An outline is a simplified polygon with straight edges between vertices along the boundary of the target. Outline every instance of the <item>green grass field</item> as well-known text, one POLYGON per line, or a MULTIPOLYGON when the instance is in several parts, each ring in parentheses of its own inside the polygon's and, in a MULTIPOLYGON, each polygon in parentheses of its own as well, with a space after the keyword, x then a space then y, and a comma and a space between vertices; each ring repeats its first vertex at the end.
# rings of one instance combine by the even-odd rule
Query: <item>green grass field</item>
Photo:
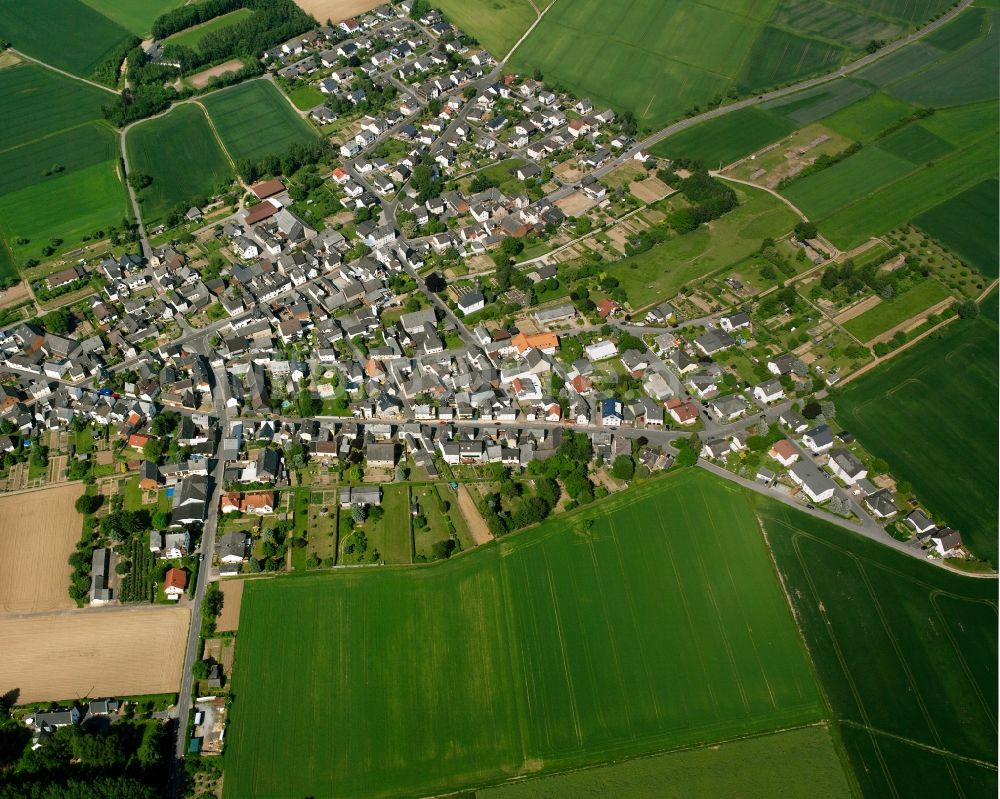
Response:
POLYGON ((946 327, 942 336, 924 341, 868 374, 848 384, 835 398, 840 423, 852 431, 871 452, 885 459, 900 478, 909 481, 930 510, 959 530, 968 546, 978 556, 997 563, 998 424, 995 409, 998 378, 997 297, 994 292, 974 321, 959 320, 946 327))
POLYGON ((321 91, 310 85, 299 85, 288 92, 288 96, 296 107, 301 110, 309 110, 323 104, 326 98, 321 91))
POLYGON ((0 128, 0 151, 38 140, 46 136, 84 123, 102 118, 101 107, 114 99, 114 95, 58 74, 34 64, 24 64, 0 69, 0 116, 5 122, 0 128))
POLYGON ((758 496, 757 513, 763 524, 786 589, 866 797, 942 796, 991 797, 996 796, 997 612, 996 581, 963 578, 758 496))
POLYGON ((176 107, 167 115, 138 125, 130 130, 126 142, 130 166, 135 171, 149 175, 153 178, 152 184, 140 192, 143 216, 147 223, 161 219, 171 210, 180 206, 189 206, 196 198, 211 196, 220 185, 232 180, 233 174, 231 167, 216 139, 202 109, 193 103, 176 107))
POLYGON ((780 113, 799 125, 804 126, 824 118, 863 99, 874 91, 869 85, 844 78, 843 78, 772 101, 760 107, 780 113))
MULTIPOLYGON (((536 14, 529 0, 435 0, 434 6, 440 9, 462 30, 475 38, 498 59, 503 58, 536 19, 536 14)), ((541 9, 549 4, 543 0, 535 4, 541 9)))
POLYGON ((511 776, 562 769, 810 723, 825 712, 799 638, 774 576, 768 554, 743 491, 702 472, 690 469, 434 566, 346 570, 335 574, 252 581, 244 592, 233 690, 238 698, 227 737, 225 796, 379 796, 422 795, 499 782, 511 776))
POLYGON ((274 85, 264 80, 256 80, 206 95, 202 100, 224 146, 234 161, 245 158, 256 159, 272 154, 282 155, 294 142, 304 143, 315 139, 317 133, 311 125, 296 114, 282 94, 274 85))
POLYGON ((727 165, 791 133, 797 126, 792 122, 775 112, 751 107, 733 112, 697 125, 661 141, 650 150, 654 155, 670 158, 685 158, 702 161, 714 170, 720 163, 727 165))
POLYGON ((242 21, 252 15, 253 11, 247 8, 242 8, 219 16, 199 25, 178 32, 165 39, 168 43, 184 46, 197 50, 203 38, 208 34, 242 21))
POLYGON ((830 42, 796 34, 777 27, 765 26, 754 43, 738 81, 740 92, 751 93, 766 87, 788 84, 812 75, 831 71, 844 60, 847 54, 846 49, 830 42))
POLYGON ((0 34, 16 48, 30 56, 72 73, 86 77, 92 74, 96 67, 108 58, 119 44, 130 36, 130 32, 123 27, 79 0, 0 0, 0 34))
POLYGON ((10 149, 0 151, 0 194, 12 192, 38 184, 50 183, 69 173, 100 163, 109 162, 116 165, 118 156, 118 135, 104 123, 93 122, 84 124, 10 149), (46 170, 52 174, 45 175, 46 170))
POLYGON ((913 163, 875 146, 870 146, 831 167, 796 181, 782 192, 811 219, 821 219, 830 215, 838 209, 864 197, 914 170, 913 163))
POLYGON ((42 248, 54 238, 62 238, 58 251, 73 249, 87 236, 110 225, 119 225, 123 219, 132 216, 124 186, 119 177, 114 162, 100 163, 0 196, 0 226, 17 260, 40 256, 42 248), (29 244, 17 245, 14 241, 19 236, 29 240, 29 244))
POLYGON ((791 230, 799 218, 784 204, 766 192, 735 186, 741 202, 740 206, 709 225, 687 234, 670 239, 646 252, 617 262, 610 270, 625 289, 633 308, 641 308, 674 296, 685 284, 721 269, 735 265, 757 250, 764 238, 779 238, 791 230))
POLYGON ((990 16, 987 10, 974 7, 943 27, 929 34, 925 40, 928 44, 943 50, 952 51, 959 49, 980 37, 983 33, 990 16))
POLYGON ((823 124, 856 141, 867 143, 895 123, 911 115, 915 109, 911 106, 880 92, 877 92, 831 115, 823 120, 823 124))
POLYGON ((0 278, 13 278, 17 276, 17 270, 12 256, 5 241, 0 236, 0 278))
POLYGON ((997 152, 991 135, 987 137, 951 154, 876 191, 860 197, 820 222, 820 229, 832 242, 845 249, 858 245, 872 235, 877 235, 905 223, 944 200, 981 181, 984 175, 997 174, 997 152))
POLYGON ((852 794, 827 729, 821 726, 812 726, 693 750, 669 753, 553 776, 527 780, 477 792, 476 799, 576 799, 580 797, 613 797, 617 799, 656 799, 690 797, 740 797, 744 799, 770 799, 775 796, 800 799, 822 796, 828 799, 849 799, 852 794))
POLYGON ((950 294, 944 286, 932 278, 927 278, 889 301, 883 301, 875 307, 846 322, 844 328, 863 342, 867 342, 879 335, 895 327, 947 298, 950 294))
POLYGON ((947 155, 955 149, 953 145, 932 133, 924 126, 920 124, 909 124, 897 132, 886 137, 880 144, 880 148, 908 160, 915 165, 923 165, 947 155))
MULTIPOLYGON (((620 5, 593 0, 559 0, 515 52, 508 67, 529 75, 537 66, 547 80, 593 100, 596 105, 634 113, 642 129, 655 130, 696 106, 703 108, 715 98, 721 99, 734 89, 744 95, 834 70, 842 62, 859 55, 872 39, 891 39, 940 12, 947 0, 928 2, 817 2, 813 0, 740 0, 728 3, 675 0, 634 0, 624 14, 620 5)), ((943 51, 928 47, 934 57, 943 51)), ((815 97, 828 91, 821 87, 815 97)))
POLYGON ((914 223, 923 231, 956 253, 988 277, 996 277, 1000 257, 996 233, 1000 226, 998 211, 1000 204, 1000 185, 996 179, 984 181, 930 209, 914 219, 914 223))
POLYGON ((131 32, 141 37, 149 33, 154 20, 164 13, 177 7, 185 4, 185 0, 82 0, 86 4, 131 32))
MULTIPOLYGON (((925 106, 941 107, 958 105, 998 98, 997 76, 1000 72, 1000 32, 997 27, 1000 22, 1000 11, 990 11, 984 35, 959 49, 944 55, 927 68, 886 88, 890 93, 907 101, 925 106)), ((962 22, 964 14, 950 24, 955 26, 962 22)), ((970 13, 978 13, 979 9, 972 9, 970 13)))

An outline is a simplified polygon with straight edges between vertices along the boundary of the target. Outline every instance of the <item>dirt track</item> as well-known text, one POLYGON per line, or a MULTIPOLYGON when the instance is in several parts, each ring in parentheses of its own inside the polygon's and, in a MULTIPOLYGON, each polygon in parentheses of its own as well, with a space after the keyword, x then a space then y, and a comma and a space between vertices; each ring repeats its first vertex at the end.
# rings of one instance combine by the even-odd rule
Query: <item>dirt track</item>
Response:
POLYGON ((189 616, 188 608, 144 606, 77 610, 38 614, 9 615, 0 619, 0 693, 17 689, 19 703, 53 700, 175 692, 179 687, 189 616))
POLYGON ((72 570, 67 561, 80 537, 82 520, 73 505, 82 492, 80 484, 73 484, 0 498, 0 612, 33 612, 76 607, 67 593, 72 570))
POLYGON ((219 583, 223 596, 223 607, 216 624, 216 631, 221 632, 237 631, 244 585, 245 580, 224 580, 219 583))

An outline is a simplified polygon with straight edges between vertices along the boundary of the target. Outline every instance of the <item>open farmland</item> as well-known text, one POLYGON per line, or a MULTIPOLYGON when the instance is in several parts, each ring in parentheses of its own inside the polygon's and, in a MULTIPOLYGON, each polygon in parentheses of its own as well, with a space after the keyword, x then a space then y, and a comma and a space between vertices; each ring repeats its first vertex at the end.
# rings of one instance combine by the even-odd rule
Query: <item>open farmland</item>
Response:
POLYGON ((970 189, 945 201, 917 217, 913 222, 923 231, 956 253, 988 277, 996 277, 1000 255, 998 249, 997 232, 1000 227, 998 212, 1000 205, 1000 183, 995 179, 983 181, 970 189))
POLYGON ((735 265, 757 250, 764 238, 779 238, 791 230, 799 218, 782 202, 766 192, 736 186, 741 205, 708 225, 655 246, 646 252, 623 260, 612 267, 610 271, 625 289, 633 309, 644 307, 674 296, 684 285, 716 271, 735 265))
POLYGON ((865 796, 963 796, 967 799, 994 797, 997 791, 997 594, 995 581, 970 579, 945 571, 759 496, 755 501, 779 570, 865 796))
POLYGON ((653 130, 689 111, 735 92, 745 95, 835 69, 842 62, 859 55, 871 40, 893 38, 938 14, 950 4, 944 0, 929 2, 813 2, 790 0, 781 3, 744 0, 728 3, 688 2, 684 0, 635 0, 624 14, 619 5, 593 0, 558 0, 514 54, 510 69, 530 74, 537 66, 547 81, 567 87, 579 95, 590 97, 596 104, 634 113, 641 127, 653 130))
POLYGON ((475 799, 545 799, 607 796, 616 799, 661 799, 665 797, 725 797, 738 796, 742 799, 770 799, 778 795, 790 799, 808 799, 821 796, 827 799, 848 799, 852 794, 827 728, 817 725, 692 750, 668 753, 546 777, 537 778, 478 791, 475 799))
POLYGON ((192 49, 197 50, 203 38, 209 34, 242 21, 253 14, 252 9, 242 8, 231 12, 223 14, 203 23, 181 31, 168 37, 165 41, 171 44, 188 47, 192 49))
POLYGON ((32 612, 76 607, 67 592, 72 570, 67 560, 80 537, 81 517, 74 508, 75 501, 82 493, 81 485, 64 485, 59 487, 0 498, 0 561, 3 565, 0 571, 0 612, 32 612))
POLYGON ((849 138, 862 143, 868 143, 891 126, 911 115, 914 110, 912 106, 880 92, 875 92, 827 117, 823 121, 824 125, 849 138))
POLYGON ((130 168, 153 178, 152 183, 140 192, 143 218, 148 222, 161 219, 174 209, 184 206, 185 211, 196 199, 209 197, 221 185, 233 179, 233 173, 229 163, 214 135, 202 108, 194 104, 176 106, 166 115, 140 124, 130 130, 126 142, 130 168))
POLYGON ((149 33, 154 20, 164 13, 177 7, 185 4, 185 0, 83 0, 83 2, 105 16, 116 22, 131 32, 141 37, 149 33))
POLYGON ((5 40, 12 42, 13 46, 30 56, 72 73, 87 77, 112 54, 116 47, 132 35, 125 28, 79 0, 0 0, 0 32, 5 40))
POLYGON ((969 548, 978 556, 997 563, 997 453, 998 425, 995 409, 998 378, 997 296, 994 292, 974 321, 959 320, 946 327, 941 336, 924 341, 873 371, 853 381, 835 396, 839 419, 873 453, 885 459, 902 479, 910 481, 929 510, 960 531, 969 548), (919 435, 914 432, 919 419, 919 435))
POLYGON ((335 23, 347 18, 361 14, 382 4, 377 0, 296 0, 297 5, 320 22, 324 22, 329 19, 335 23))
POLYGON ((0 69, 0 116, 5 122, 0 128, 0 150, 36 141, 44 136, 76 126, 84 122, 102 119, 101 107, 115 98, 112 94, 74 80, 33 64, 23 64, 0 69))
MULTIPOLYGON (((465 32, 474 37, 497 58, 502 58, 537 18, 531 0, 435 0, 434 6, 442 10, 452 22, 465 32)), ((539 0, 536 4, 541 10, 549 3, 544 0, 539 0)))
POLYGON ((229 732, 225 796, 363 796, 425 795, 527 774, 810 723, 821 718, 824 709, 743 491, 691 469, 433 566, 353 570, 332 574, 257 581, 245 585, 233 690, 242 697, 229 732))
POLYGON ((841 78, 770 102, 758 107, 776 112, 801 125, 806 125, 828 116, 861 100, 872 92, 871 86, 845 78, 841 78))
POLYGON ((315 129, 295 112, 277 88, 266 80, 254 80, 204 96, 203 102, 222 143, 233 160, 248 159, 255 160, 271 154, 281 155, 294 143, 308 143, 317 137, 315 129))
POLYGON ((702 123, 663 140, 652 148, 652 154, 668 158, 682 158, 704 162, 710 168, 717 168, 720 163, 725 166, 778 140, 794 131, 796 125, 778 114, 755 107, 748 107, 702 123))
POLYGON ((855 317, 844 324, 845 329, 863 342, 869 341, 936 305, 949 297, 949 293, 942 284, 932 278, 927 278, 889 301, 880 303, 872 309, 855 317))
POLYGON ((0 674, 4 679, 5 690, 17 690, 19 704, 52 700, 74 700, 84 697, 119 696, 175 692, 179 688, 190 610, 181 607, 147 606, 58 611, 49 613, 0 616, 0 674))

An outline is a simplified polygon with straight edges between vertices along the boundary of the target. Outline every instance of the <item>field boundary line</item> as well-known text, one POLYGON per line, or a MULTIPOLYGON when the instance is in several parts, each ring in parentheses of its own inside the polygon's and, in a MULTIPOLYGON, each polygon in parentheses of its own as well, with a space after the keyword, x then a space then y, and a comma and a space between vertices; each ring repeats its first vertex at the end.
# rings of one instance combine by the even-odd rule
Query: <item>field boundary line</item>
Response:
MULTIPOLYGON (((771 188, 753 183, 749 181, 724 175, 721 171, 715 170, 709 170, 710 175, 719 179, 736 183, 767 192, 781 201, 799 216, 803 221, 808 222, 809 218, 806 214, 788 199, 771 188)), ((837 252, 827 260, 831 260, 840 254, 839 247, 837 252)))
POLYGON ((225 156, 237 179, 242 183, 236 170, 235 162, 223 141, 218 131, 207 107, 204 106, 200 98, 191 100, 193 105, 197 106, 204 115, 220 148, 225 156))
POLYGON ((113 94, 117 96, 121 95, 120 91, 94 81, 74 74, 54 66, 41 60, 28 55, 12 47, 8 50, 29 62, 33 63, 55 72, 71 79, 76 80, 113 94))
POLYGON ((997 764, 953 752, 946 749, 937 747, 893 733, 872 727, 866 727, 850 719, 841 719, 838 723, 857 729, 861 729, 873 734, 901 742, 916 748, 922 749, 950 759, 975 765, 996 772, 998 768, 997 764))

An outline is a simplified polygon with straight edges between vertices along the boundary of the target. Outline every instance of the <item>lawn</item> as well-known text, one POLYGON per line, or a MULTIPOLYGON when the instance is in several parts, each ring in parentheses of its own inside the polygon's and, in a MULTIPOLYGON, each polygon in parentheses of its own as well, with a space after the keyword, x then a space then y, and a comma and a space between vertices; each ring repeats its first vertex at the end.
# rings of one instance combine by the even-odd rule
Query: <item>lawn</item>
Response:
POLYGON ((412 541, 410 523, 408 486, 398 484, 385 484, 382 488, 383 495, 382 504, 384 515, 378 522, 366 522, 366 529, 369 539, 369 552, 373 549, 378 551, 383 562, 391 564, 410 564, 412 560, 412 541))
MULTIPOLYGON (((465 32, 474 37, 496 58, 503 58, 536 19, 536 14, 529 0, 435 0, 434 6, 442 10, 452 22, 465 32)), ((540 0, 535 4, 541 9, 548 4, 545 0, 540 0)))
POLYGON ((309 123, 299 117, 279 90, 266 80, 255 80, 206 95, 202 100, 224 146, 233 160, 248 159, 256 160, 270 154, 283 155, 291 144, 312 142, 318 134, 309 123))
POLYGON ((1000 253, 998 249, 997 232, 1000 227, 998 212, 1000 205, 1000 194, 997 179, 984 181, 930 209, 914 219, 914 223, 923 231, 957 254, 988 277, 996 277, 1000 253))
POLYGON ((916 169, 913 163, 875 146, 871 146, 822 171, 793 182, 782 192, 811 219, 821 219, 830 215, 838 209, 868 195, 916 169))
POLYGON ((25 64, 0 69, 0 116, 5 122, 0 128, 0 151, 34 141, 89 121, 102 119, 101 107, 115 98, 112 94, 74 80, 33 64, 25 64))
POLYGON ((178 32, 168 37, 165 41, 169 43, 188 47, 197 51, 202 39, 208 34, 242 21, 252 15, 253 11, 247 8, 241 8, 218 16, 206 22, 178 32))
POLYGON ((995 410, 998 379, 997 298, 994 292, 975 321, 959 320, 946 327, 940 337, 928 339, 850 384, 835 396, 839 419, 871 452, 885 459, 900 478, 910 481, 931 512, 957 529, 974 553, 997 564, 998 423, 995 410))
POLYGON ((943 570, 758 496, 757 509, 805 640, 866 796, 996 796, 997 614, 995 581, 970 579, 943 570), (981 769, 966 759, 994 764, 991 770, 981 769))
POLYGON ((888 301, 883 301, 873 308, 846 322, 844 328, 863 342, 867 342, 935 305, 948 297, 949 293, 944 286, 932 278, 928 278, 888 301))
POLYGON ((604 766, 513 783, 476 792, 476 799, 564 799, 605 796, 617 799, 662 799, 666 797, 739 797, 743 799, 771 799, 776 796, 792 799, 809 799, 820 796, 826 799, 848 799, 852 794, 828 730, 822 726, 811 726, 692 750, 667 753, 604 766))
POLYGON ((296 107, 301 110, 309 110, 324 103, 326 96, 318 89, 311 85, 297 85, 288 92, 288 96, 296 107))
POLYGON ((746 497, 739 489, 700 471, 688 470, 433 566, 355 569, 330 574, 249 582, 244 590, 238 659, 232 686, 239 700, 227 736, 225 796, 367 796, 427 795, 501 781, 510 776, 556 770, 811 723, 823 716, 823 704, 746 497))
POLYGON ((686 283, 738 263, 757 250, 764 238, 779 238, 791 230, 799 218, 784 204, 766 192, 736 187, 742 205, 721 218, 691 233, 673 238, 642 254, 625 259, 611 266, 609 270, 626 290, 631 305, 636 309, 673 297, 686 283))
POLYGON ((196 199, 209 197, 222 185, 234 179, 232 169, 215 136, 202 109, 193 103, 175 107, 167 115, 140 124, 130 130, 126 141, 130 166, 134 171, 152 176, 152 183, 140 192, 144 219, 148 222, 162 219, 173 209, 182 207, 186 210, 196 199))
POLYGON ((79 0, 0 0, 0 30, 4 40, 11 42, 15 48, 37 59, 72 73, 86 77, 111 55, 117 46, 132 35, 128 30, 79 0))
POLYGON ((736 111, 700 124, 672 136, 655 145, 651 151, 654 155, 670 158, 684 158, 703 162, 713 169, 720 164, 727 165, 772 143, 796 130, 796 125, 776 112, 751 107, 736 111))
POLYGON ((84 3, 138 36, 142 37, 149 33, 154 20, 168 11, 185 4, 186 0, 83 0, 84 3))
POLYGON ((0 278, 16 278, 18 273, 14 263, 12 254, 11 254, 7 245, 2 236, 0 236, 0 278))

